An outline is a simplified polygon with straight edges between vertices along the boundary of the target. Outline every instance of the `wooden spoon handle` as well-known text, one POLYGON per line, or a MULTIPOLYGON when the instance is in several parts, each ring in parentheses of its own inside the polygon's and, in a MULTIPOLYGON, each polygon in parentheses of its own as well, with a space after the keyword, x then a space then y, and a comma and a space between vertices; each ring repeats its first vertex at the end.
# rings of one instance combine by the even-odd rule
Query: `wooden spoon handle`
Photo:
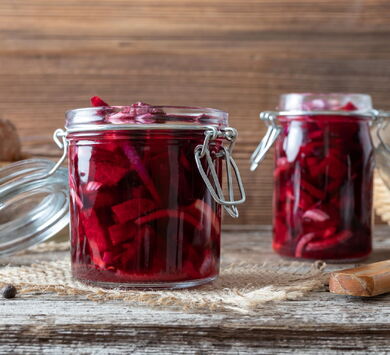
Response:
POLYGON ((354 268, 347 269, 331 273, 329 283, 330 292, 338 294, 368 297, 390 292, 390 260, 369 264, 354 268))

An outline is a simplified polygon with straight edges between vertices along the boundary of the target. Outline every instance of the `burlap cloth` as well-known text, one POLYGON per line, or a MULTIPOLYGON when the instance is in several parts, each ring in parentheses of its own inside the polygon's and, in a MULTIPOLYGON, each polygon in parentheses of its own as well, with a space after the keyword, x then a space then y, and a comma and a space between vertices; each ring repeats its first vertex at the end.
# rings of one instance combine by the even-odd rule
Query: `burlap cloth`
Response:
MULTIPOLYGON (((118 300, 134 304, 158 307, 178 307, 185 310, 201 310, 224 311, 247 313, 259 310, 266 302, 275 301, 294 300, 302 297, 310 291, 322 289, 327 282, 327 278, 323 270, 326 265, 320 261, 313 264, 296 262, 288 262, 253 264, 245 264, 245 263, 222 266, 219 279, 211 284, 189 290, 166 290, 156 291, 105 289, 87 286, 72 279, 70 269, 70 263, 68 253, 59 260, 40 262, 30 265, 16 266, 10 265, 0 268, 0 284, 12 284, 16 286, 20 297, 26 294, 56 293, 62 295, 78 295, 95 301, 118 300)), ((37 246, 23 253, 26 254, 36 254, 36 260, 39 261, 39 254, 51 251, 68 249, 70 243, 59 243, 49 242, 37 246)))
MULTIPOLYGON (((52 262, 39 262, 40 254, 48 252, 64 251, 69 249, 69 242, 63 243, 47 242, 29 249, 25 254, 35 254, 37 262, 33 265, 0 267, 0 285, 11 283, 17 287, 19 295, 28 294, 56 293, 62 295, 78 295, 94 301, 119 300, 133 304, 149 305, 156 307, 179 307, 185 310, 202 310, 225 311, 245 313, 259 311, 267 302, 293 300, 303 297, 311 291, 320 290, 327 284, 328 278, 324 270, 325 264, 320 262, 312 264, 296 262, 286 262, 255 264, 244 264, 222 265, 219 279, 212 283, 195 289, 170 291, 110 290, 87 286, 72 279, 70 271, 70 263, 68 253, 59 260, 52 262)), ((376 173, 374 187, 374 207, 377 214, 390 225, 390 192, 376 173)))
POLYGON ((374 209, 378 216, 380 216, 383 221, 390 225, 390 194, 389 190, 386 186, 378 173, 376 173, 374 180, 374 209))

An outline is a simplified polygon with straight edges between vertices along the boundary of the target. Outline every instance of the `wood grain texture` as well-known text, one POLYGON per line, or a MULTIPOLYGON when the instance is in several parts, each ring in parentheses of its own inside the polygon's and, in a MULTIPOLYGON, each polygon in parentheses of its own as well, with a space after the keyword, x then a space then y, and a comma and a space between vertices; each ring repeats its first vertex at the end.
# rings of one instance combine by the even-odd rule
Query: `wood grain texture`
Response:
MULTIPOLYGON (((80 353, 113 354, 128 353, 143 354, 147 353, 170 354, 256 354, 285 354, 293 352, 314 354, 345 353, 361 354, 372 353, 388 353, 390 349, 390 294, 375 297, 368 299, 339 296, 323 291, 311 293, 301 300, 267 304, 264 309, 253 315, 243 315, 227 313, 193 312, 189 313, 174 309, 153 309, 116 301, 97 303, 72 296, 64 297, 42 294, 20 296, 11 300, 0 300, 0 353, 35 354, 67 354, 80 353)), ((250 262, 260 262, 280 259, 270 251, 270 227, 258 226, 225 230, 223 236, 223 262, 227 263, 243 261, 250 262)), ((389 227, 382 226, 376 229, 374 252, 368 262, 390 258, 389 227)), ((9 262, 19 265, 27 261, 25 255, 0 260, 0 265, 9 262)), ((48 253, 45 260, 56 260, 59 254, 48 253)), ((343 268, 347 265, 329 265, 328 271, 343 268)))
POLYGON ((77 0, 62 1, 56 0, 1 0, 0 5, 0 99, 1 115, 10 119, 17 125, 22 136, 25 150, 33 154, 59 154, 50 140, 54 129, 63 125, 64 110, 88 105, 88 98, 93 95, 100 95, 113 104, 125 104, 140 100, 154 104, 197 105, 223 109, 229 112, 231 125, 239 129, 240 136, 235 155, 243 174, 248 193, 248 202, 242 208, 238 224, 270 222, 272 183, 272 157, 270 154, 259 170, 250 174, 248 159, 264 130, 258 119, 258 111, 274 108, 278 95, 285 92, 316 91, 366 92, 372 94, 377 108, 390 109, 388 97, 390 85, 390 3, 386 0, 320 0, 315 2, 307 0, 290 1, 286 0, 203 0, 193 1, 163 0, 77 0))
POLYGON ((341 270, 331 273, 329 280, 329 290, 334 293, 343 295, 362 296, 370 297, 390 292, 390 260, 385 260, 380 262, 364 265, 358 267, 341 270))

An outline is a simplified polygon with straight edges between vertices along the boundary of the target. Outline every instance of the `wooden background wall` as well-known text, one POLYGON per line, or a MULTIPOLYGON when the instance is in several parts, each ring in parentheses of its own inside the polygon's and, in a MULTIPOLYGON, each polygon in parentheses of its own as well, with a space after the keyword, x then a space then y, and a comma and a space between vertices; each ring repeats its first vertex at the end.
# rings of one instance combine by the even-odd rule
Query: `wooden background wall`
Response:
MULTIPOLYGON (((316 91, 321 92, 335 91, 371 93, 377 107, 390 110, 390 0, 384 0, 191 0, 0 0, 0 115, 14 121, 21 133, 25 150, 33 154, 57 155, 58 151, 50 141, 52 130, 63 125, 63 114, 66 109, 87 106, 90 95, 99 95, 113 104, 125 104, 140 100, 153 104, 196 105, 219 108, 229 112, 231 125, 239 129, 240 136, 235 155, 239 162, 248 194, 248 202, 241 209, 241 219, 236 223, 251 224, 271 221, 272 156, 254 173, 249 172, 248 158, 264 130, 258 119, 258 111, 274 108, 279 94, 286 92, 316 91)), ((235 223, 230 218, 226 223, 235 223)))

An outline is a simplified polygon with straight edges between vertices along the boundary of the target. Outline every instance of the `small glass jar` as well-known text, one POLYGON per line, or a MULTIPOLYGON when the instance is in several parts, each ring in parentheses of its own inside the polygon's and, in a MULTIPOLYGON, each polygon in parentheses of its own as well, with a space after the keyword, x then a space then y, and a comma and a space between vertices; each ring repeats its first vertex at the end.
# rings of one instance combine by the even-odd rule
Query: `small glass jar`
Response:
MULTIPOLYGON (((287 94, 280 97, 279 112, 264 112, 261 116, 267 123, 269 127, 262 149, 267 142, 267 150, 275 140, 274 194, 273 203, 273 225, 274 229, 273 246, 274 250, 283 256, 308 259, 321 259, 331 261, 344 261, 359 260, 368 256, 372 248, 372 211, 373 189, 374 149, 370 134, 370 125, 376 116, 372 106, 370 96, 359 94, 287 94)), ((253 169, 259 161, 259 150, 253 156, 253 169)))
POLYGON ((176 288, 196 286, 214 280, 219 273, 221 228, 221 203, 233 217, 238 215, 235 204, 245 202, 243 188, 240 201, 233 201, 233 196, 226 202, 221 188, 223 160, 239 174, 230 153, 237 131, 227 126, 228 114, 218 110, 202 108, 149 106, 141 104, 124 107, 108 107, 77 109, 66 113, 66 139, 68 147, 71 225, 71 256, 73 276, 80 281, 105 287, 143 287, 176 288))
POLYGON ((152 106, 140 103, 129 106, 107 106, 71 110, 66 115, 66 128, 55 130, 54 140, 64 153, 57 163, 43 159, 30 159, 14 163, 0 169, 0 255, 9 255, 51 238, 70 222, 72 272, 76 279, 89 284, 106 287, 177 288, 196 286, 214 280, 219 271, 221 228, 221 206, 233 217, 239 217, 236 205, 245 202, 245 193, 237 166, 231 154, 238 133, 235 129, 227 126, 228 114, 222 111, 206 108, 152 106), (235 201, 233 174, 236 179, 241 196, 235 201), (222 188, 222 168, 226 167, 227 191, 222 188), (61 167, 68 157, 68 169, 61 167))

